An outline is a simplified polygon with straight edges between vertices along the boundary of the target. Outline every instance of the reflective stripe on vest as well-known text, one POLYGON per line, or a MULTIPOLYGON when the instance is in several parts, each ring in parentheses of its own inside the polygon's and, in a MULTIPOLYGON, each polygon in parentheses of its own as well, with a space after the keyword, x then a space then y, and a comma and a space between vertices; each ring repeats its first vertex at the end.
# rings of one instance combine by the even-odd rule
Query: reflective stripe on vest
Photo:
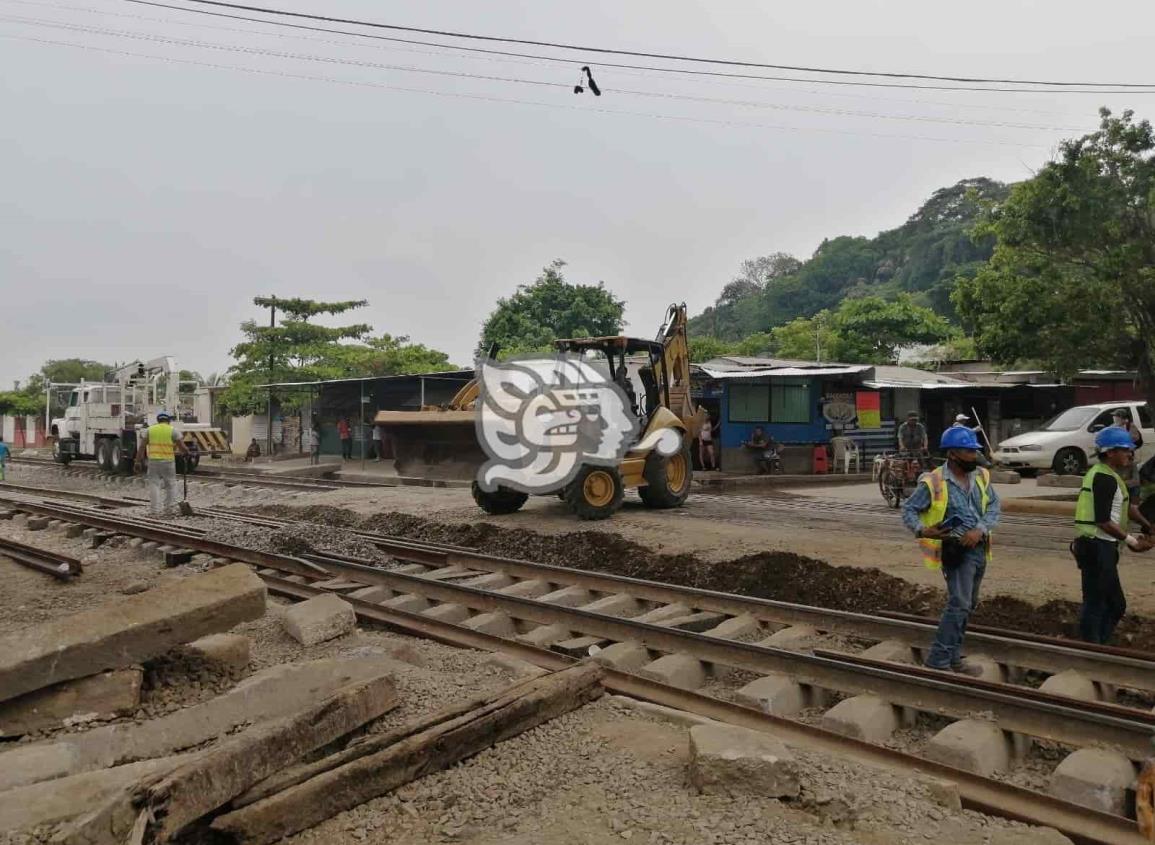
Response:
MULTIPOLYGON (((942 466, 921 476, 920 483, 926 484, 930 492, 931 502, 930 506, 920 514, 920 521, 923 527, 931 527, 940 524, 946 517, 949 493, 942 466)), ((942 540, 920 537, 918 541, 922 554, 923 564, 929 569, 940 569, 942 558, 942 540)), ((989 472, 984 468, 979 468, 975 476, 981 495, 981 514, 985 514, 989 503, 989 472)), ((991 557, 991 539, 988 534, 986 545, 986 558, 989 563, 991 557)))
POLYGON ((175 452, 173 442, 174 431, 172 425, 165 423, 158 423, 148 428, 148 460, 159 462, 174 462, 175 452))
POLYGON ((1106 473, 1115 479, 1122 496, 1122 500, 1119 527, 1125 534, 1128 530, 1129 518, 1129 491, 1126 483, 1113 468, 1100 461, 1085 474, 1077 501, 1075 513, 1076 530, 1080 536, 1095 537, 1099 530, 1095 518, 1094 497, 1093 490, 1095 475, 1106 473))

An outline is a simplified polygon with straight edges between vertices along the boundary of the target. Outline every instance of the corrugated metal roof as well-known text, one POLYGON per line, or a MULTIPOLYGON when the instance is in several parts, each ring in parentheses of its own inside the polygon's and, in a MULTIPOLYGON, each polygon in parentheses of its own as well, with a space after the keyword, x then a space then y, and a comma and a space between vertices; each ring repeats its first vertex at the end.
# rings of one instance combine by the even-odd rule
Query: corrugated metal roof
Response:
POLYGON ((828 366, 815 365, 808 367, 788 367, 730 370, 719 370, 705 366, 700 367, 701 371, 711 378, 719 380, 759 378, 802 377, 845 375, 857 375, 869 371, 873 368, 868 365, 834 365, 828 366))

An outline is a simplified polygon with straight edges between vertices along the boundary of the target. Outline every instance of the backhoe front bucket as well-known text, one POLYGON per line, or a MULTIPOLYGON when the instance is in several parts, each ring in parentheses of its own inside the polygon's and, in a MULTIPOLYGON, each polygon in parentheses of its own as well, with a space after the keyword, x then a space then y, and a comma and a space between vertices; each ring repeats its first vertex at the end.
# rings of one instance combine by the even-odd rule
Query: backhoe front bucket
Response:
POLYGON ((401 477, 472 482, 487 457, 477 440, 474 411, 380 411, 375 418, 375 424, 382 426, 385 438, 391 445, 396 470, 401 477))

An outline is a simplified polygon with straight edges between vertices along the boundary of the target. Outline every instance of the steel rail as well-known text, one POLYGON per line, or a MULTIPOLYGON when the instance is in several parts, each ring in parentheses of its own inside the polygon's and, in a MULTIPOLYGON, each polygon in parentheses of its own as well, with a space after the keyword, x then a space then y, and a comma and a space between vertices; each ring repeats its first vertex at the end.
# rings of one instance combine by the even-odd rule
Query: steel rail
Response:
POLYGON ((82 574, 83 568, 80 561, 68 555, 27 545, 5 538, 0 538, 0 557, 7 558, 27 568, 41 572, 63 581, 69 581, 82 574))
POLYGON ((967 685, 948 672, 932 678, 907 672, 896 663, 884 668, 856 665, 839 658, 823 657, 709 636, 704 634, 616 617, 583 609, 545 604, 537 600, 375 568, 342 556, 312 555, 308 557, 336 575, 366 585, 378 585, 402 593, 411 593, 442 602, 459 604, 477 611, 506 613, 511 618, 542 624, 559 624, 570 630, 616 642, 635 641, 659 652, 688 654, 704 662, 764 674, 783 673, 812 686, 856 694, 873 693, 896 705, 963 719, 975 712, 990 711, 1004 730, 1077 746, 1110 744, 1137 761, 1150 755, 1153 730, 1141 711, 1125 715, 1105 715, 1086 709, 1075 699, 1057 697, 1054 701, 1027 700, 1009 685, 992 691, 967 685))
MULTIPOLYGON (((487 572, 502 572, 520 578, 545 580, 604 593, 625 593, 643 600, 666 604, 683 603, 694 608, 734 616, 749 614, 758 620, 790 625, 809 625, 828 632, 858 638, 899 641, 912 647, 925 647, 933 635, 935 621, 881 612, 877 615, 829 609, 662 583, 624 576, 488 555, 469 548, 425 543, 363 531, 352 532, 399 559, 434 566, 456 565, 487 572)), ((1061 640, 971 626, 967 636, 975 649, 1004 664, 1056 673, 1072 668, 1097 681, 1123 687, 1155 690, 1155 657, 1135 650, 1109 649, 1072 640, 1061 640)), ((202 515, 276 527, 292 525, 291 521, 212 508, 201 511, 202 515)), ((136 520, 143 528, 177 531, 169 527, 136 520)), ((204 529, 182 526, 179 530, 204 535, 204 529)), ((171 544, 174 538, 155 535, 148 538, 171 544)), ((183 534, 179 540, 192 548, 190 535, 183 534)), ((73 519, 91 515, 86 511, 76 511, 73 519)), ((107 523, 96 527, 116 529, 107 523)))
MULTIPOLYGON (((611 691, 746 728, 772 734, 789 745, 800 746, 914 777, 927 776, 955 782, 964 808, 1036 825, 1054 828, 1081 845, 1144 845, 1134 821, 1075 805, 1044 794, 855 739, 695 692, 676 688, 607 667, 603 684, 611 691)), ((574 665, 575 659, 526 644, 476 631, 418 614, 391 608, 345 596, 361 620, 381 624, 407 634, 432 639, 458 647, 505 652, 551 671, 574 665)), ((264 574, 263 578, 272 594, 303 600, 325 593, 323 589, 264 574)))

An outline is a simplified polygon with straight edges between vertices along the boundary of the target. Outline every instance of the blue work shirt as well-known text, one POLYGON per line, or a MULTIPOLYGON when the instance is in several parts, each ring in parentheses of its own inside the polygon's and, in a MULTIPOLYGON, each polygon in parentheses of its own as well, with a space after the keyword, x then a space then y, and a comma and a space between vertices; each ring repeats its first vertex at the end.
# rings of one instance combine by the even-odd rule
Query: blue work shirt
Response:
POLYGON ((9 448, 6 443, 0 442, 0 462, 6 462, 9 456, 10 452, 9 448))
MULTIPOLYGON (((991 533, 998 522, 1001 512, 1000 500, 993 485, 988 485, 988 504, 986 512, 982 513, 980 489, 976 479, 978 469, 969 474, 969 489, 963 487, 948 467, 943 473, 947 486, 948 501, 944 521, 959 516, 960 526, 954 533, 959 536, 977 526, 987 535, 991 533)), ((928 486, 920 481, 912 494, 905 502, 903 512, 903 522, 911 532, 916 534, 922 527, 919 515, 930 507, 931 495, 928 486)))

